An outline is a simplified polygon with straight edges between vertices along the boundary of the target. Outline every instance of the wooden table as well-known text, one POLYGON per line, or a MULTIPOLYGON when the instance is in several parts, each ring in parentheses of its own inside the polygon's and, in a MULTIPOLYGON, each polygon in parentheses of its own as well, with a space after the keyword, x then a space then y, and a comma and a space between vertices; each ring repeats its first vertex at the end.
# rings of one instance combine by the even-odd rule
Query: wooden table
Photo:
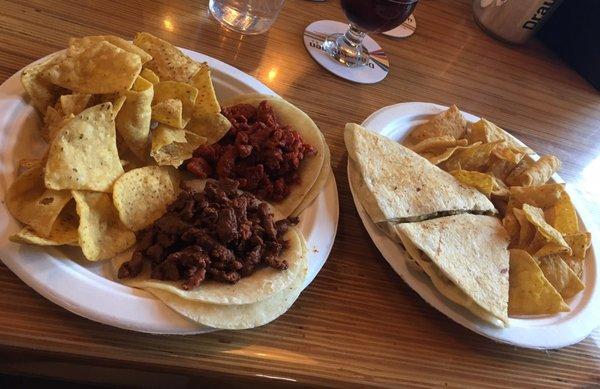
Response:
POLYGON ((562 176, 584 199, 595 220, 600 220, 600 94, 538 42, 522 47, 505 46, 486 35, 474 24, 469 0, 422 0, 417 9, 417 33, 405 41, 376 36, 391 60, 390 75, 377 85, 356 85, 329 74, 307 55, 300 35, 307 24, 318 19, 345 20, 336 0, 323 3, 289 0, 273 28, 263 36, 243 36, 223 29, 207 16, 207 1, 162 0, 156 1, 36 1, 0 0, 0 82, 35 59, 65 47, 69 37, 108 33, 130 38, 138 31, 149 31, 175 44, 213 56, 251 74, 308 113, 323 130, 332 151, 332 162, 340 195, 340 220, 336 243, 325 267, 289 312, 272 324, 253 330, 185 337, 144 335, 117 329, 80 318, 40 297, 2 265, 0 271, 0 371, 66 378, 77 381, 180 386, 209 383, 320 384, 346 387, 350 385, 415 386, 525 386, 600 385, 600 330, 575 346, 556 351, 533 351, 497 344, 459 326, 430 307, 405 285, 381 257, 364 229, 354 207, 348 187, 342 130, 345 122, 359 122, 382 106, 405 101, 428 101, 444 104, 457 103, 463 110, 486 117, 508 129, 540 153, 554 153, 563 161, 562 176))

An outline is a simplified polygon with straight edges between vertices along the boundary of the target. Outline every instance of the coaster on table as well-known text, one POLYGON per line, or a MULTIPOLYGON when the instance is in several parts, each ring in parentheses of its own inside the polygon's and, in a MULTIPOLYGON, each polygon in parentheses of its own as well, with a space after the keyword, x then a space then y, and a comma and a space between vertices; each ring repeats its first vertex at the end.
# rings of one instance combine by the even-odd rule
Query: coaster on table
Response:
POLYGON ((411 14, 401 25, 391 30, 381 33, 384 35, 395 38, 405 38, 410 36, 415 33, 416 27, 416 20, 414 14, 411 14))
POLYGON ((348 25, 344 23, 328 20, 322 20, 311 23, 304 31, 303 38, 306 49, 313 59, 326 69, 334 74, 347 80, 359 83, 368 84, 376 83, 384 79, 387 75, 389 71, 389 61, 385 53, 379 44, 369 36, 365 36, 363 43, 364 48, 369 52, 370 59, 366 66, 350 68, 330 57, 326 52, 322 50, 322 45, 327 36, 337 33, 343 34, 348 30, 348 25))

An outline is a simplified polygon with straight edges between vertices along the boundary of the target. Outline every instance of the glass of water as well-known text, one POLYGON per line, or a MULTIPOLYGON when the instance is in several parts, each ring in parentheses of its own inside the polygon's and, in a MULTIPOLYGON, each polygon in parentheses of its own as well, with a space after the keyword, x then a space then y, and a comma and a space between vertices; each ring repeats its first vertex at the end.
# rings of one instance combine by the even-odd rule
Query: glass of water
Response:
POLYGON ((244 34, 254 35, 266 32, 274 22, 283 6, 285 0, 209 0, 209 10, 213 17, 225 27, 244 34))

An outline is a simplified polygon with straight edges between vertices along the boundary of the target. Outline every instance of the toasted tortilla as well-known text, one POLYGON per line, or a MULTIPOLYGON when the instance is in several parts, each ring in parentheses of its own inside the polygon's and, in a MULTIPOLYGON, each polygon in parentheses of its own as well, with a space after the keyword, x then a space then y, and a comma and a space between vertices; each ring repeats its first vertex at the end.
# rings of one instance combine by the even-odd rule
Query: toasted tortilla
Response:
MULTIPOLYGON (((150 288, 167 292, 189 301, 216 304, 238 305, 255 303, 266 299, 289 287, 302 269, 306 252, 302 242, 304 238, 296 229, 290 228, 285 237, 289 242, 289 246, 282 254, 282 258, 288 262, 288 270, 279 270, 268 267, 263 268, 233 284, 210 281, 204 281, 198 288, 187 291, 181 288, 181 282, 163 281, 150 278, 150 265, 146 262, 142 271, 137 277, 128 279, 120 279, 119 281, 129 286, 145 289, 150 288)), ((112 260, 112 267, 115 277, 122 263, 128 261, 131 257, 132 251, 116 257, 112 260)))
POLYGON ((323 137, 324 151, 324 162, 318 177, 312 187, 295 210, 293 211, 292 216, 298 216, 314 201, 321 191, 326 183, 331 173, 331 157, 329 148, 323 137))
POLYGON ((201 324, 215 328, 237 330, 253 328, 264 325, 276 319, 288 310, 301 293, 303 284, 308 268, 308 262, 305 255, 302 259, 302 266, 299 273, 288 287, 265 299, 251 304, 237 305, 230 305, 212 304, 186 300, 176 295, 160 290, 151 288, 147 289, 169 307, 185 317, 201 324))
POLYGON ((394 225, 395 230, 411 257, 428 275, 439 292, 456 303, 463 306, 482 319, 494 325, 503 327, 508 321, 509 264, 508 237, 499 220, 491 216, 461 214, 415 223, 407 223, 394 225))
POLYGON ((298 172, 300 177, 300 183, 290 187, 291 191, 290 195, 280 202, 276 202, 271 205, 284 217, 300 212, 295 212, 299 207, 303 200, 311 191, 316 182, 321 186, 315 189, 317 195, 327 180, 318 180, 326 157, 326 147, 324 138, 320 130, 308 115, 290 103, 280 98, 271 95, 253 94, 248 94, 239 96, 222 104, 223 107, 244 103, 256 106, 263 100, 267 100, 274 110, 281 125, 288 125, 302 136, 304 142, 313 146, 317 152, 315 156, 308 156, 302 161, 298 172))
POLYGON ((344 137, 350 160, 354 162, 361 176, 362 185, 358 189, 359 199, 374 222, 379 223, 387 221, 406 222, 422 220, 444 214, 450 214, 463 212, 482 213, 496 213, 494 206, 485 196, 475 189, 462 184, 454 177, 411 150, 392 140, 368 130, 356 124, 347 124, 344 137))

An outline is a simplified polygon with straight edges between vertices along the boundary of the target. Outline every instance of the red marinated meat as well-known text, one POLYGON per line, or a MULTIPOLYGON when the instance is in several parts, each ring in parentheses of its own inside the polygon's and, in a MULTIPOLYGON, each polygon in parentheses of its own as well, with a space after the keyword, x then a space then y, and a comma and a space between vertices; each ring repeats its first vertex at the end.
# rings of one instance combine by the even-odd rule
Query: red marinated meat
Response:
POLYGON ((239 183, 240 189, 251 192, 261 199, 276 202, 284 200, 290 193, 292 187, 300 182, 298 170, 305 157, 315 155, 316 151, 314 147, 304 142, 300 134, 289 126, 283 126, 278 120, 272 108, 267 101, 262 101, 256 108, 248 104, 241 104, 223 108, 222 112, 230 121, 232 125, 229 131, 217 144, 200 146, 194 153, 194 157, 187 161, 186 170, 201 178, 232 178, 239 183))

